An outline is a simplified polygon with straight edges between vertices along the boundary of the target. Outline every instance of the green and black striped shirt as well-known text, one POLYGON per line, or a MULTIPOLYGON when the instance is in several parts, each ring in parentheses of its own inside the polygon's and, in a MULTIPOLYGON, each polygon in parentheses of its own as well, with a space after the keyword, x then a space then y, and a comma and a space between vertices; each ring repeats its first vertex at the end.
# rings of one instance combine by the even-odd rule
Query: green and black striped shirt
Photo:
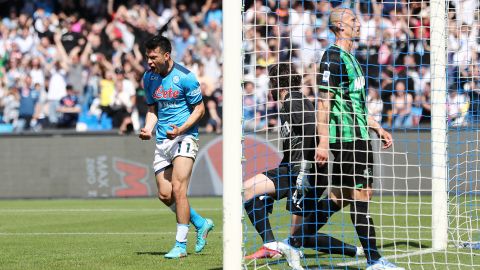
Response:
POLYGON ((329 129, 329 143, 350 142, 360 139, 369 140, 368 125, 368 113, 366 105, 365 84, 365 79, 360 65, 354 56, 336 45, 332 45, 325 51, 320 64, 319 76, 317 80, 320 91, 327 91, 333 93, 334 97, 331 103, 329 129))

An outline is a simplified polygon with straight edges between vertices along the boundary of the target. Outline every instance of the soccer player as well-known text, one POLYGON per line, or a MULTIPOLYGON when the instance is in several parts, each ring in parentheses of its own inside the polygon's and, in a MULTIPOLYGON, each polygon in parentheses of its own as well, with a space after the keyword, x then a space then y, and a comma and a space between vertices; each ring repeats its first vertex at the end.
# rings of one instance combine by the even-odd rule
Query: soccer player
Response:
POLYGON ((372 186, 373 178, 373 156, 369 133, 369 129, 374 130, 383 142, 383 149, 389 148, 392 144, 392 136, 379 125, 373 118, 368 116, 365 97, 365 81, 360 64, 350 52, 360 34, 360 24, 356 16, 350 9, 342 8, 335 8, 331 12, 329 20, 329 27, 336 37, 336 42, 325 51, 320 64, 319 76, 317 82, 320 91, 318 100, 317 123, 317 129, 320 140, 315 153, 315 158, 319 165, 325 165, 328 159, 330 150, 334 157, 332 180, 332 188, 328 198, 319 201, 316 214, 309 217, 317 221, 317 230, 326 223, 331 215, 350 203, 351 219, 364 249, 367 260, 367 270, 386 269, 404 269, 393 264, 380 255, 376 244, 375 231, 373 221, 369 214, 369 203, 373 194, 372 186))
POLYGON ((194 225, 197 231, 197 241, 194 252, 201 252, 205 245, 208 232, 213 229, 214 225, 211 219, 205 219, 189 206, 187 191, 194 162, 198 149, 198 122, 203 115, 205 110, 199 85, 195 75, 182 66, 174 62, 171 57, 171 42, 163 36, 154 36, 145 43, 146 55, 150 69, 143 75, 143 80, 148 108, 145 125, 141 130, 139 136, 143 140, 151 140, 153 128, 156 128, 156 146, 153 165, 157 184, 159 199, 176 213, 177 225, 176 242, 172 250, 165 255, 166 258, 178 258, 187 256, 186 245, 190 221, 194 225))
MULTIPOLYGON (((244 206, 250 220, 265 244, 257 251, 244 259, 273 258, 279 258, 284 254, 291 268, 298 269, 303 269, 300 263, 301 253, 286 243, 276 241, 274 237, 267 214, 272 212, 274 200, 279 200, 287 197, 287 209, 293 214, 292 231, 299 227, 295 226, 301 223, 304 213, 314 211, 318 199, 322 194, 328 182, 326 175, 316 174, 314 157, 316 144, 315 123, 316 125, 314 104, 300 92, 302 77, 294 71, 290 64, 275 64, 269 68, 270 86, 270 92, 274 100, 279 100, 283 106, 280 111, 281 129, 281 137, 283 141, 283 158, 278 168, 273 169, 257 175, 244 182, 244 206), (302 187, 302 190, 296 189, 297 185, 302 187)), ((359 250, 354 246, 349 245, 327 235, 318 235, 318 245, 313 247, 320 251, 353 256, 358 255, 359 250)))

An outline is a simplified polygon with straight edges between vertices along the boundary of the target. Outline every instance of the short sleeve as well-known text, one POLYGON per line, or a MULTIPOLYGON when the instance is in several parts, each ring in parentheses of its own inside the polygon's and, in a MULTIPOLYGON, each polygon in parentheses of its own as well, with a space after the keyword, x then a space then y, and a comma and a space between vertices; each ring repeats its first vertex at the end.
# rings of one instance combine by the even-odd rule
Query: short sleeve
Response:
POLYGON ((144 90, 145 90, 146 101, 148 106, 154 105, 155 101, 153 98, 150 87, 149 88, 150 84, 149 80, 150 80, 148 72, 145 72, 142 79, 143 83, 144 90))
POLYGON ((319 83, 319 89, 325 91, 336 93, 343 87, 348 84, 348 78, 345 77, 346 71, 342 73, 343 64, 340 57, 335 57, 334 52, 333 53, 325 54, 320 64, 319 75, 317 79, 319 83))
POLYGON ((186 98, 187 103, 190 104, 196 104, 202 101, 202 96, 199 82, 198 81, 193 73, 189 73, 185 78, 183 82, 183 88, 186 98))

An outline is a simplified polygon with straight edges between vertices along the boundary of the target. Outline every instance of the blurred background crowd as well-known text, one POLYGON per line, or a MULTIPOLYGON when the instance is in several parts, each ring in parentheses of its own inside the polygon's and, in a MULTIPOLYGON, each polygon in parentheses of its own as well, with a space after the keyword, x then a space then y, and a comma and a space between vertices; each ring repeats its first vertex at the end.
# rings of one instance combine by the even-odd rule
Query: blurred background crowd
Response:
MULTIPOLYGON (((362 65, 366 77, 368 94, 367 99, 369 113, 387 128, 429 128, 431 104, 430 29, 430 12, 429 1, 413 0, 361 0, 353 2, 337 0, 325 1, 255 0, 247 9, 244 17, 245 83, 244 113, 247 129, 256 130, 275 126, 277 122, 275 105, 267 95, 268 83, 266 66, 277 61, 293 63, 304 79, 302 92, 314 100, 316 93, 316 73, 324 50, 334 41, 334 37, 328 29, 328 17, 331 9, 340 5, 353 6, 361 24, 360 36, 353 53, 362 65)), ((449 126, 464 126, 478 123, 480 114, 480 79, 478 55, 480 51, 479 20, 480 16, 478 0, 450 0, 447 5, 448 9, 447 80, 448 93, 447 100, 449 126)))
POLYGON ((205 102, 208 109, 201 125, 209 132, 221 132, 222 82, 221 62, 222 32, 221 0, 193 1, 112 1, 88 0, 84 1, 56 0, 25 1, 1 1, 0 44, 0 123, 16 131, 68 128, 79 130, 117 130, 121 134, 137 130, 143 125, 147 109, 141 79, 147 67, 142 44, 150 37, 159 34, 169 37, 174 49, 171 55, 175 61, 181 63, 196 74, 201 84, 205 102))
MULTIPOLYGON (((170 38, 173 46, 173 59, 194 72, 199 80, 207 110, 201 125, 206 132, 222 132, 222 8, 220 0, 106 0, 38 0, 10 1, 0 0, 0 129, 17 132, 64 128, 78 130, 115 130, 122 134, 137 130, 143 125, 147 109, 141 79, 146 66, 142 42, 154 35, 161 34, 170 38)), ((423 126, 428 127, 430 120, 430 8, 427 1, 415 0, 359 0, 353 5, 361 22, 361 35, 354 52, 364 69, 367 79, 369 113, 386 127, 405 128, 423 126)), ((268 95, 267 66, 276 62, 292 62, 303 77, 303 93, 313 99, 316 94, 316 73, 323 51, 335 40, 328 28, 329 11, 340 4, 350 5, 349 1, 333 0, 292 1, 286 0, 245 0, 244 27, 244 110, 245 130, 260 130, 278 125, 277 105, 268 95)), ((448 5, 448 104, 449 123, 453 126, 463 126, 477 122, 480 106, 480 73, 478 57, 480 50, 479 4, 477 0, 451 0, 448 5)))

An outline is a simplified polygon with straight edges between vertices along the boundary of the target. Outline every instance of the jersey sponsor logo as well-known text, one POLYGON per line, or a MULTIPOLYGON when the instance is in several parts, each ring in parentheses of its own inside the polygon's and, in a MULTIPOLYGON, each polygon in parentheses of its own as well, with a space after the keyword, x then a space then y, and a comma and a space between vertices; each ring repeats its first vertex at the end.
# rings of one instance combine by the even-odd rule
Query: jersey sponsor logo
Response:
POLYGON ((362 75, 361 77, 357 77, 354 81, 354 90, 363 90, 365 85, 365 79, 362 75))
POLYGON ((151 75, 150 78, 150 80, 157 80, 158 78, 159 77, 155 75, 151 75))
POLYGON ((160 85, 155 91, 153 95, 152 95, 154 99, 165 99, 176 98, 178 97, 180 92, 178 90, 174 90, 171 88, 167 90, 164 89, 162 85, 160 85))
POLYGON ((158 103, 158 107, 159 109, 166 108, 177 108, 181 106, 175 101, 159 101, 158 103))
POLYGON ((180 80, 179 76, 175 75, 172 80, 174 83, 178 83, 180 80))

